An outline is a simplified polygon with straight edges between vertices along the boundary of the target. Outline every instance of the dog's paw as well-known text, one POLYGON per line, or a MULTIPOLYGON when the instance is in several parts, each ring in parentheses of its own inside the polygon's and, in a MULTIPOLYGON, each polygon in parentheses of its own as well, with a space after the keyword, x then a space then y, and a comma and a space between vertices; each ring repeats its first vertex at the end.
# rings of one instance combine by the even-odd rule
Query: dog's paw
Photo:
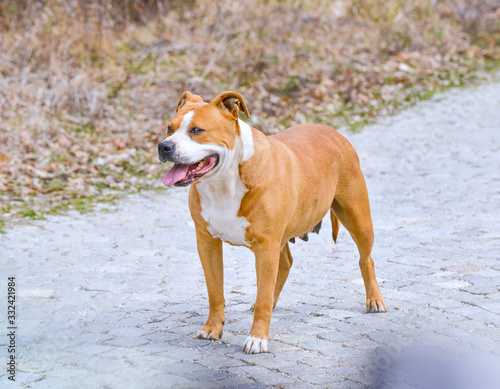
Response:
POLYGON ((196 338, 199 339, 214 340, 218 340, 222 337, 223 333, 222 327, 220 330, 214 327, 206 326, 205 326, 197 333, 196 338))
POLYGON ((254 354, 268 352, 268 342, 266 339, 262 339, 250 336, 248 336, 245 341, 244 345, 243 346, 243 351, 247 353, 248 354, 254 354))
POLYGON ((387 312, 387 307, 384 299, 381 295, 379 298, 376 298, 368 299, 366 304, 367 308, 367 312, 372 313, 383 312, 387 312))

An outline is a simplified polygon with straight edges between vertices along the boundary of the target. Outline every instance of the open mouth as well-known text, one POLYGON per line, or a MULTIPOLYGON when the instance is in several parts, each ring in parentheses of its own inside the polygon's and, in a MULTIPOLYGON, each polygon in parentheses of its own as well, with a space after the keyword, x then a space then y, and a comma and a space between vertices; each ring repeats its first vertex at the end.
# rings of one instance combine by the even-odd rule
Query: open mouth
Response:
POLYGON ((186 186, 191 184, 217 166, 219 159, 218 155, 214 154, 207 157, 198 162, 190 164, 175 164, 162 179, 165 186, 186 186))

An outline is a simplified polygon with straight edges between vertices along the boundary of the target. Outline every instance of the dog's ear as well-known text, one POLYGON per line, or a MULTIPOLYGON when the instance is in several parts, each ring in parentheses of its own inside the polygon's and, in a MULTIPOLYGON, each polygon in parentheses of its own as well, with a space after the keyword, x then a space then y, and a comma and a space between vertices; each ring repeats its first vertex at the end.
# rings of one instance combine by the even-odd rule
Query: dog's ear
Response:
POLYGON ((201 97, 192 93, 188 91, 187 91, 182 94, 182 95, 178 102, 177 106, 176 111, 177 112, 188 102, 192 103, 201 102, 203 101, 201 97))
POLYGON ((236 120, 238 120, 240 110, 247 118, 251 118, 249 112, 242 97, 236 92, 229 91, 221 94, 217 97, 210 103, 222 111, 230 115, 236 120))

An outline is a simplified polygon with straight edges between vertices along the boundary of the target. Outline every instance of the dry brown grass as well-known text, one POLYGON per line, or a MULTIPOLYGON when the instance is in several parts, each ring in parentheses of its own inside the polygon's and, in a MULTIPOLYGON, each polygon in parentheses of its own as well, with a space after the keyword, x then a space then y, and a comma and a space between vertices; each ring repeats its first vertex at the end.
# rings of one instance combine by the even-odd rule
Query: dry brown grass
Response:
POLYGON ((91 2, 80 0, 0 1, 0 214, 9 219, 21 213, 35 218, 39 213, 85 197, 102 198, 117 190, 134 190, 158 185, 163 167, 156 162, 156 143, 165 136, 156 126, 174 112, 178 97, 187 88, 209 100, 223 90, 238 90, 246 98, 252 117, 252 125, 272 134, 294 123, 308 121, 324 122, 334 126, 350 125, 354 128, 381 114, 386 114, 444 87, 466 83, 488 64, 500 60, 500 8, 496 0, 413 0, 292 1, 260 0, 246 2, 197 0, 173 1, 102 0, 91 2))

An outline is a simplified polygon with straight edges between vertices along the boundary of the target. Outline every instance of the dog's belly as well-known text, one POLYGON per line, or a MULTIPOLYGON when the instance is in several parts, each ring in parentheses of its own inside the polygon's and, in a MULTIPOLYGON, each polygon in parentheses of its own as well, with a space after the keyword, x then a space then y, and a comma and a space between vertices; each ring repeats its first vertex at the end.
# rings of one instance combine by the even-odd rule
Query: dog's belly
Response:
POLYGON ((245 239, 246 228, 250 225, 246 218, 237 216, 243 196, 247 191, 247 189, 239 176, 234 181, 223 184, 219 183, 212 185, 208 182, 201 182, 197 185, 197 189, 200 196, 201 215, 208 224, 207 228, 212 236, 234 245, 242 245, 250 248, 250 244, 245 239))

